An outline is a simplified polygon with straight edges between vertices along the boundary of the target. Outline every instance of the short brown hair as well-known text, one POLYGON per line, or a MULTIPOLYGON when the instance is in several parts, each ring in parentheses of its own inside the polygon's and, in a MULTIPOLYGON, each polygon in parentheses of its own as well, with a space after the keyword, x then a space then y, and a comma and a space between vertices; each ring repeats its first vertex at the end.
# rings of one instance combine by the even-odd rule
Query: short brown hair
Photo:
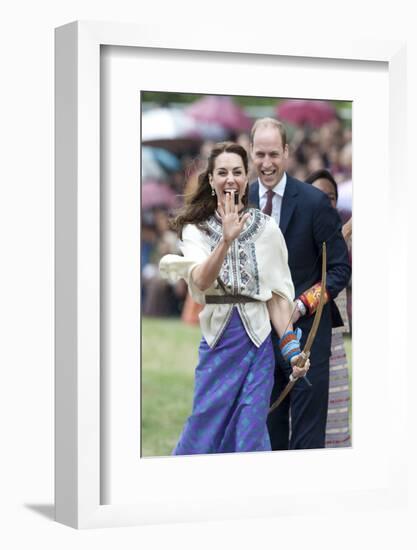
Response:
POLYGON ((283 148, 287 145, 287 131, 285 125, 280 121, 276 119, 269 117, 264 117, 266 118, 257 119, 253 125, 250 134, 250 142, 253 147, 255 131, 261 127, 270 127, 274 128, 278 130, 281 136, 283 148))

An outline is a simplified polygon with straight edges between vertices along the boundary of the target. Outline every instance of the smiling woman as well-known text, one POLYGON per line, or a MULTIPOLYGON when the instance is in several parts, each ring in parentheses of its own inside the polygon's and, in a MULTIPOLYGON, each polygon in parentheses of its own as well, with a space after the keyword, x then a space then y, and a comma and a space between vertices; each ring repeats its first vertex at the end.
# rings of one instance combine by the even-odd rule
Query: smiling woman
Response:
POLYGON ((232 203, 242 210, 243 206, 242 199, 248 184, 247 167, 245 167, 241 156, 235 153, 224 152, 216 158, 213 174, 209 174, 209 181, 212 188, 212 193, 216 194, 219 202, 224 209, 226 205, 226 199, 228 194, 234 197, 232 203))
POLYGON ((271 322, 285 345, 295 376, 303 376, 309 367, 308 361, 302 370, 294 365, 300 350, 298 336, 286 322, 291 316, 294 290, 287 261, 287 251, 283 237, 276 223, 272 218, 253 208, 248 209, 248 159, 246 150, 236 143, 223 142, 214 146, 209 156, 207 169, 199 176, 197 189, 187 200, 186 205, 173 224, 180 236, 183 256, 167 255, 160 261, 160 271, 163 276, 172 280, 185 279, 193 299, 204 306, 200 316, 202 338, 199 348, 199 363, 196 369, 193 408, 173 453, 179 455, 192 454, 260 451, 272 450, 266 423, 274 375, 274 356, 271 335, 271 322), (275 252, 272 259, 269 253, 271 245, 275 252))
POLYGON ((230 142, 222 142, 213 147, 209 156, 207 169, 199 175, 197 189, 186 197, 185 205, 173 222, 173 226, 181 238, 183 228, 187 223, 199 224, 204 222, 214 214, 219 202, 225 207, 226 189, 230 192, 238 191, 240 209, 248 206, 248 158, 246 150, 238 144, 230 142))

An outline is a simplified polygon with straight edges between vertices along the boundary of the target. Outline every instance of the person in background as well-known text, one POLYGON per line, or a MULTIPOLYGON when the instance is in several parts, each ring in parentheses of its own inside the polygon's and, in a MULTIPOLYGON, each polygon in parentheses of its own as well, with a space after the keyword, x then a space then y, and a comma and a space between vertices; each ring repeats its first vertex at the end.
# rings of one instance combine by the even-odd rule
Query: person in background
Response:
POLYGON ((183 278, 187 283, 194 300, 205 306, 200 315, 202 337, 199 349, 199 362, 196 369, 193 408, 173 453, 179 455, 259 451, 272 450, 266 422, 274 376, 274 356, 271 338, 271 321, 279 337, 280 349, 295 377, 303 377, 309 368, 309 361, 301 368, 295 364, 300 353, 299 333, 292 331, 292 324, 287 322, 291 313, 294 289, 287 261, 287 251, 282 234, 274 220, 256 209, 248 209, 248 154, 242 146, 227 141, 215 145, 210 152, 206 169, 199 175, 197 188, 173 222, 180 238, 182 256, 170 254, 160 260, 160 275, 174 281, 183 278), (270 246, 274 246, 274 254, 270 254, 270 246))
POLYGON ((157 234, 153 214, 150 212, 145 212, 142 214, 141 227, 141 245, 140 249, 141 271, 141 296, 142 304, 146 299, 146 288, 145 281, 150 273, 154 274, 154 270, 152 266, 152 258, 157 242, 157 234))
MULTIPOLYGON (((332 313, 335 317, 332 330, 330 367, 328 411, 327 418, 325 447, 347 447, 351 445, 351 438, 349 422, 349 413, 350 397, 348 363, 344 341, 344 333, 349 332, 349 324, 347 306, 346 288, 335 299, 337 310, 333 308, 332 313)), ((328 170, 323 169, 314 172, 307 177, 305 182, 312 185, 327 195, 333 208, 337 209, 338 189, 336 181, 328 170)), ((342 226, 342 233, 349 248, 350 248, 352 228, 351 218, 342 226)))
MULTIPOLYGON (((177 234, 169 228, 169 220, 167 212, 163 209, 158 208, 153 210, 152 214, 155 234, 154 246, 147 260, 147 264, 142 266, 142 276, 143 300, 142 311, 145 316, 163 317, 166 316, 176 316, 180 315, 186 293, 186 286, 183 280, 173 284, 168 281, 161 278, 158 267, 159 261, 161 257, 169 253, 179 253, 177 234)), ((146 236, 142 226, 143 237, 146 236)))
MULTIPOLYGON (((251 130, 251 155, 258 177, 250 186, 250 203, 259 208, 277 222, 284 237, 288 251, 288 261, 295 290, 295 308, 291 319, 303 334, 301 342, 303 347, 310 331, 321 293, 325 293, 326 302, 310 356, 311 366, 309 373, 310 386, 304 381, 298 382, 284 401, 269 416, 268 425, 272 448, 277 450, 292 449, 323 448, 325 444, 325 433, 327 417, 329 378, 329 362, 331 342, 333 300, 348 283, 351 272, 347 248, 341 232, 341 224, 337 212, 331 205, 327 196, 313 187, 290 176, 286 171, 289 154, 286 129, 283 123, 273 118, 264 118, 256 121, 251 130), (325 290, 321 288, 321 255, 323 241, 327 246, 327 282, 325 290)), ((272 401, 276 400, 288 381, 289 369, 279 350, 275 348, 276 354, 275 384, 272 394, 272 401)), ((274 259, 276 251, 272 242, 268 254, 274 259)))

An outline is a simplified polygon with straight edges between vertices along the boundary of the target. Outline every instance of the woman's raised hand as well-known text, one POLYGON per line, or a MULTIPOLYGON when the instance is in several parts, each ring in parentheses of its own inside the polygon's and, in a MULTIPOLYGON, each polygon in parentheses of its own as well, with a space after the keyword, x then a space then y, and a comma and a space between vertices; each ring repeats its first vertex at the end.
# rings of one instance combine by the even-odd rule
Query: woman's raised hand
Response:
POLYGON ((219 201, 218 206, 218 212, 222 220, 223 232, 223 239, 227 244, 231 244, 232 241, 239 236, 247 219, 249 218, 250 214, 246 212, 239 221, 238 206, 234 200, 234 193, 227 193, 224 206, 219 201))

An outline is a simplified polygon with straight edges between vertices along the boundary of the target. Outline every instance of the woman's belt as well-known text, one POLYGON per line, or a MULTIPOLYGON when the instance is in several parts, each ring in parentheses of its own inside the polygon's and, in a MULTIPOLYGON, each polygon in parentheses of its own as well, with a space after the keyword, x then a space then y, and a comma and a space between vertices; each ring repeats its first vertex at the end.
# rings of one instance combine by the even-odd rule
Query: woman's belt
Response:
POLYGON ((231 295, 206 295, 205 298, 206 304, 234 304, 241 303, 256 302, 260 302, 253 297, 242 295, 238 295, 240 294, 235 295, 229 294, 231 295))

